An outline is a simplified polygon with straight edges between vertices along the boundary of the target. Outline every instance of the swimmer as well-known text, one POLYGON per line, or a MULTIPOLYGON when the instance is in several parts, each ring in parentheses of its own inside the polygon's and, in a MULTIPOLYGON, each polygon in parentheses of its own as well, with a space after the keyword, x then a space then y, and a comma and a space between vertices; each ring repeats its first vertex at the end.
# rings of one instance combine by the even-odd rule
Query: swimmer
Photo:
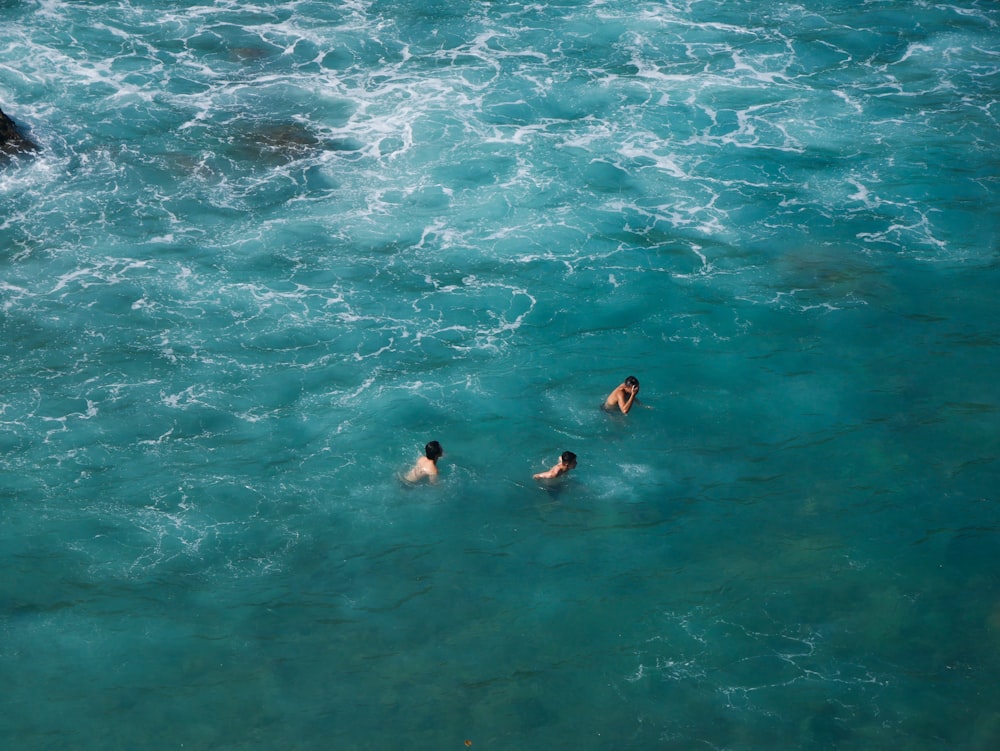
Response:
POLYGON ((547 471, 539 473, 533 475, 533 478, 537 480, 557 478, 567 473, 577 466, 577 457, 573 452, 565 451, 560 458, 560 462, 547 471))
POLYGON ((628 414, 636 400, 637 395, 639 391, 639 381, 633 376, 628 376, 623 383, 614 389, 604 402, 603 407, 604 411, 614 412, 619 409, 622 414, 628 414))
POLYGON ((426 477, 432 483, 437 481, 439 473, 437 466, 437 461, 443 454, 443 449, 438 441, 432 440, 425 445, 425 456, 419 458, 411 470, 405 475, 404 479, 408 482, 415 483, 426 477))

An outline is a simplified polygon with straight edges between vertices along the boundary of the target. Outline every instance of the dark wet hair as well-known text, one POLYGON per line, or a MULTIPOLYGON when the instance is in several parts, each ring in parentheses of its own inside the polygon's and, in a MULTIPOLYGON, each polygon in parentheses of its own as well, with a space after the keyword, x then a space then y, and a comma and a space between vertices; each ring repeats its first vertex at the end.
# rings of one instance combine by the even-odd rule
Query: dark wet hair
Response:
POLYGON ((564 451, 561 456, 561 462, 564 464, 569 464, 576 463, 577 459, 576 454, 570 451, 564 451))
POLYGON ((625 385, 630 386, 639 386, 639 382, 637 378, 631 375, 624 380, 625 385))
POLYGON ((427 443, 425 447, 425 454, 428 459, 435 461, 443 455, 443 450, 439 442, 434 440, 427 443))

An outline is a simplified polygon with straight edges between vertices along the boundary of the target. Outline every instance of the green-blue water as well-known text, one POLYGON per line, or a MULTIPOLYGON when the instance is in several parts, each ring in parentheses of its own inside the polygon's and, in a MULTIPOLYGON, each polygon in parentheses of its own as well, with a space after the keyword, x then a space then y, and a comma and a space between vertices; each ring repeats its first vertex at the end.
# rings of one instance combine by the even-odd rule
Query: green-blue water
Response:
POLYGON ((757 749, 974 750, 1000 748, 1000 314, 1000 43, 1000 7, 988 0, 576 2, 72 2, 0 2, 0 105, 44 150, 0 167, 0 744, 9 749, 465 749, 757 749), (409 488, 397 480, 432 438, 444 444, 440 484, 409 488), (598 404, 628 374, 640 378, 642 404, 625 417, 601 413, 598 404), (559 487, 544 489, 530 479, 570 449, 580 464, 559 487))

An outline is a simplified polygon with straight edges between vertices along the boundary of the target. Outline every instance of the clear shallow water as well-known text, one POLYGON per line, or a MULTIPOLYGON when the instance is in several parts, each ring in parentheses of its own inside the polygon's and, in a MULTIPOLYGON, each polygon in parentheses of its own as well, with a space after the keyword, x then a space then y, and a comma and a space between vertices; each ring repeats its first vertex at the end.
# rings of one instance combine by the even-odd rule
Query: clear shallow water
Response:
POLYGON ((100 4, 48 2, 0 4, 0 105, 44 146, 42 158, 0 171, 2 394, 0 398, 1 736, 18 748, 256 748, 506 748, 994 748, 1000 742, 998 516, 998 93, 997 9, 990 3, 472 3, 100 4), (446 447, 439 487, 404 488, 395 478, 433 437, 446 447), (641 378, 644 407, 621 419, 602 415, 597 404, 628 373, 641 378), (529 478, 569 448, 581 465, 557 491, 540 490, 529 478))

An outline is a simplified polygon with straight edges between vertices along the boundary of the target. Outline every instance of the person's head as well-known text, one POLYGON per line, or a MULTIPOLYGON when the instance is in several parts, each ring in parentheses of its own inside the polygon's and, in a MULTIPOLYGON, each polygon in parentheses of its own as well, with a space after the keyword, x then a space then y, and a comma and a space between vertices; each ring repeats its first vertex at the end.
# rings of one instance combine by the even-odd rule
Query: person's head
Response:
POLYGON ((443 450, 439 442, 435 440, 428 442, 425 446, 425 454, 428 459, 432 461, 435 461, 443 455, 443 450))
POLYGON ((625 379, 624 384, 632 391, 636 391, 639 387, 639 382, 637 378, 631 375, 625 379))
POLYGON ((576 454, 570 451, 564 451, 561 456, 561 463, 571 467, 575 467, 577 462, 577 458, 576 454))

